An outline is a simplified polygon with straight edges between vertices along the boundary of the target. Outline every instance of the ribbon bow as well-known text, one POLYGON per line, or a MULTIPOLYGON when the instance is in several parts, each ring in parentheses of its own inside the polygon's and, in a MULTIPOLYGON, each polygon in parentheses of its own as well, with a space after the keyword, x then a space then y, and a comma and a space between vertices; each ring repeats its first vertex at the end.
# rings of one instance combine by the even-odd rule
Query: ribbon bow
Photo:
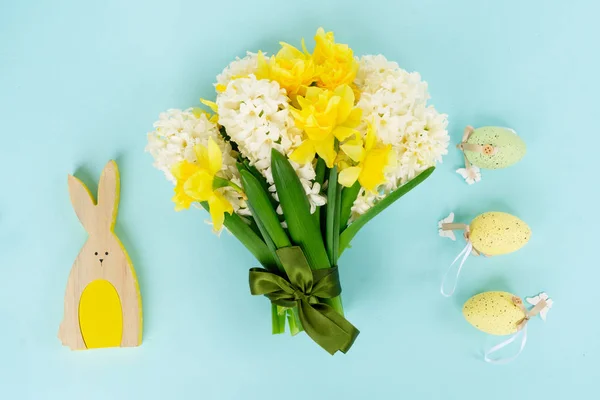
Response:
POLYGON ((522 310, 525 316, 522 320, 517 323, 517 332, 508 339, 496 345, 487 351, 484 356, 484 360, 489 363, 496 364, 502 364, 507 363, 517 358, 521 354, 525 347, 527 340, 527 324, 532 317, 536 316, 547 306, 547 302, 542 298, 530 311, 525 307, 521 298, 514 296, 512 298, 512 302, 522 310), (517 337, 521 336, 521 341, 519 351, 513 356, 506 358, 494 359, 489 356, 507 346, 519 338, 517 337))
POLYGON ((536 316, 547 306, 547 302, 542 298, 531 310, 527 310, 527 309, 524 305, 523 301, 519 297, 513 296, 512 300, 514 304, 520 308, 526 316, 517 324, 518 331, 524 329, 527 323, 531 318, 536 316))
POLYGON ((440 289, 441 294, 445 297, 449 297, 452 296, 456 289, 459 277, 467 258, 472 254, 478 257, 481 253, 474 248, 470 239, 470 229, 468 225, 461 223, 442 223, 442 230, 464 230, 464 237, 467 243, 465 247, 452 263, 444 275, 440 289), (463 257, 457 270, 454 280, 454 284, 450 292, 445 292, 446 281, 451 270, 454 265, 461 257, 463 257))
POLYGON ((300 247, 294 246, 278 249, 277 254, 288 278, 286 278, 262 268, 251 268, 249 274, 250 291, 252 295, 264 295, 270 299, 272 303, 284 307, 298 307, 299 318, 306 333, 318 344, 332 355, 339 351, 346 353, 351 347, 359 332, 354 326, 327 304, 323 303, 320 299, 329 299, 340 295, 341 289, 337 267, 315 270, 311 269, 300 247))
POLYGON ((464 159, 466 168, 470 168, 471 165, 465 153, 464 152, 467 151, 478 152, 487 155, 492 155, 496 153, 499 149, 489 144, 485 145, 480 145, 467 142, 474 130, 473 126, 467 126, 464 131, 462 142, 457 145, 456 147, 463 152, 464 159))

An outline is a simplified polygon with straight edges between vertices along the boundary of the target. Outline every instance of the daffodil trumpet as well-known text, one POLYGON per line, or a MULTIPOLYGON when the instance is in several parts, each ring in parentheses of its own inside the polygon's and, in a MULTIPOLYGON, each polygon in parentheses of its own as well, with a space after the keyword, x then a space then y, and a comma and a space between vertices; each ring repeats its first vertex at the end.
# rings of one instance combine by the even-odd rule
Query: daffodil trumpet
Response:
POLYGON ((288 330, 293 336, 303 331, 330 353, 349 351, 358 333, 344 314, 338 275, 343 269, 343 254, 362 227, 429 177, 448 148, 447 117, 428 104, 427 86, 418 73, 409 73, 381 55, 356 56, 349 45, 337 42, 333 33, 319 27, 314 36, 314 46, 303 39, 297 43, 280 42, 278 50, 268 53, 258 50, 233 61, 215 78, 215 98, 206 97, 199 100, 205 109, 194 107, 183 110, 170 109, 161 114, 148 138, 147 151, 153 156, 154 164, 173 184, 175 210, 182 210, 198 204, 209 212, 215 234, 225 228, 249 250, 265 271, 264 280, 251 273, 252 294, 265 294, 270 301, 272 332, 277 335, 288 330), (335 290, 318 287, 328 282, 335 290))

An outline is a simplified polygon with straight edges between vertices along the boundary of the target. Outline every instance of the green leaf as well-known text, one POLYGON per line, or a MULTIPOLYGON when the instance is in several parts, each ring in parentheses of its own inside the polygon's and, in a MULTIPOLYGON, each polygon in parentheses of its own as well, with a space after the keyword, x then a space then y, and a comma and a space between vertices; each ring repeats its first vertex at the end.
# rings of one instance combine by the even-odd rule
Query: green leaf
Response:
POLYGON ((339 227, 340 217, 338 196, 340 192, 339 186, 337 181, 338 177, 338 171, 337 167, 334 167, 330 170, 328 182, 327 207, 326 228, 326 241, 328 257, 332 266, 335 266, 337 262, 337 246, 339 243, 339 235, 340 231, 339 227))
POLYGON ((269 188, 270 186, 266 180, 266 179, 255 166, 251 165, 246 159, 243 163, 238 163, 237 166, 239 171, 244 169, 251 173, 258 181, 263 188, 266 193, 269 193, 269 198, 274 208, 278 207, 278 204, 271 194, 270 196, 269 188))
POLYGON ((246 170, 240 170, 242 184, 245 192, 248 198, 247 202, 251 208, 252 213, 260 229, 262 225, 273 242, 276 248, 292 246, 290 240, 282 227, 278 217, 269 199, 270 195, 264 189, 254 175, 246 170))
POLYGON ((348 247, 351 241, 362 227, 373 218, 401 197, 417 186, 433 173, 436 167, 430 167, 405 184, 398 188, 376 204, 346 228, 342 233, 340 237, 340 244, 339 253, 342 254, 344 250, 348 247))
POLYGON ((356 199, 361 188, 360 184, 357 180, 353 186, 349 187, 344 187, 341 197, 340 216, 340 229, 344 230, 346 227, 351 214, 351 209, 353 204, 356 199))
POLYGON ((241 220, 249 226, 254 233, 260 237, 262 237, 262 235, 260 231, 254 218, 250 217, 240 217, 241 220))
POLYGON ((289 240, 279 221, 278 217, 268 199, 269 195, 265 192, 256 178, 249 172, 243 169, 240 169, 241 180, 248 198, 247 204, 253 216, 259 231, 262 237, 273 256, 280 272, 285 272, 275 251, 281 247, 287 247, 291 245, 289 240))
MULTIPOLYGON (((238 163, 237 167, 240 172, 243 168, 249 172, 259 181, 265 192, 269 194, 269 199, 275 210, 280 205, 275 199, 269 190, 270 186, 266 179, 255 166, 250 165, 249 161, 247 159, 242 163, 238 163)), ((284 221, 284 216, 278 214, 278 218, 280 222, 284 221)))
POLYGON ((319 229, 310 213, 310 206, 309 201, 298 177, 295 171, 285 156, 273 148, 271 165, 273 176, 277 191, 287 224, 289 233, 293 243, 301 247, 305 254, 312 269, 321 269, 330 267, 329 261, 319 229))
MULTIPOLYGON (((236 214, 231 214, 226 213, 225 215, 224 226, 244 245, 265 268, 273 271, 277 271, 277 264, 276 260, 266 244, 257 233, 236 214)), ((201 205, 208 211, 210 206, 205 202, 201 202, 201 205)))
MULTIPOLYGON (((268 248, 272 253, 276 263, 277 267, 280 272, 284 272, 284 269, 278 256, 276 253, 277 248, 260 219, 255 219, 257 227, 260 233, 268 248)), ((253 215, 257 215, 250 204, 248 204, 249 209, 253 215)))

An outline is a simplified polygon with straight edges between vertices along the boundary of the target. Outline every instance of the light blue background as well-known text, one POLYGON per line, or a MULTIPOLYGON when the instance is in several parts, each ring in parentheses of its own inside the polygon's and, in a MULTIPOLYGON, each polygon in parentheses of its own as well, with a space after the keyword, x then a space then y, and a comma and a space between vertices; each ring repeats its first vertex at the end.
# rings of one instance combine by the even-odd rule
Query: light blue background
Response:
POLYGON ((598 398, 600 323, 598 319, 598 188, 597 161, 600 148, 598 122, 600 7, 592 0, 332 1, 47 1, 1 0, 0 13, 0 399, 307 399, 455 399, 598 398), (197 105, 199 97, 211 96, 214 77, 230 60, 248 50, 274 51, 279 40, 297 44, 302 36, 310 39, 319 25, 335 32, 339 42, 349 43, 357 54, 382 53, 408 70, 418 70, 429 83, 433 105, 449 115, 452 146, 448 156, 429 180, 366 227, 340 262, 347 316, 362 332, 349 354, 331 357, 306 337, 271 336, 268 301, 248 294, 247 270, 257 263, 231 235, 213 236, 202 211, 173 212, 170 184, 151 165, 151 157, 143 152, 147 133, 161 110, 197 105), (143 346, 138 349, 71 352, 56 339, 67 275, 86 236, 69 203, 66 176, 74 172, 93 183, 109 158, 116 158, 122 172, 122 196, 117 231, 130 253, 138 273, 143 297, 145 329, 143 346), (461 304, 471 296, 485 290, 507 290, 524 297, 546 290, 556 302, 545 324, 538 318, 530 324, 530 341, 520 359, 504 367, 484 364, 481 351, 499 341, 474 329, 461 317, 461 304), (456 295, 447 300, 438 293, 442 273, 463 245, 437 237, 436 222, 453 210, 465 223, 481 212, 496 210, 517 214, 533 228, 532 241, 519 252, 491 259, 470 258, 456 295), (454 171, 462 163, 456 145, 466 124, 511 126, 519 132, 528 145, 528 154, 519 164, 506 170, 485 172, 482 183, 468 187, 454 171))

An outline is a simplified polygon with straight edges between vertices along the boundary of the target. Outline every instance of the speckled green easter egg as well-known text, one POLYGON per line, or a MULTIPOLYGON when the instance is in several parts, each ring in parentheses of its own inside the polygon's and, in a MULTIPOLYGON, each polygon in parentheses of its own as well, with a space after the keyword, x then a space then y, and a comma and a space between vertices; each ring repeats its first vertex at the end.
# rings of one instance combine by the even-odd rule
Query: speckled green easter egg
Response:
POLYGON ((472 325, 478 329, 489 334, 496 335, 509 335, 517 332, 519 323, 525 318, 525 313, 514 303, 512 299, 514 295, 507 292, 493 291, 478 294, 469 299, 463 306, 463 314, 466 320, 472 325))
POLYGON ((528 225, 518 218, 510 214, 502 212, 487 212, 476 217, 470 224, 470 240, 474 248, 479 252, 490 256, 511 253, 523 247, 529 240, 531 236, 531 231, 528 225))
POLYGON ((483 146, 492 146, 496 151, 492 154, 486 154, 478 152, 465 150, 465 154, 470 163, 484 169, 499 169, 508 167, 518 162, 526 154, 526 146, 523 140, 513 131, 507 128, 497 127, 481 127, 474 130, 467 141, 470 144, 475 144, 483 146))

